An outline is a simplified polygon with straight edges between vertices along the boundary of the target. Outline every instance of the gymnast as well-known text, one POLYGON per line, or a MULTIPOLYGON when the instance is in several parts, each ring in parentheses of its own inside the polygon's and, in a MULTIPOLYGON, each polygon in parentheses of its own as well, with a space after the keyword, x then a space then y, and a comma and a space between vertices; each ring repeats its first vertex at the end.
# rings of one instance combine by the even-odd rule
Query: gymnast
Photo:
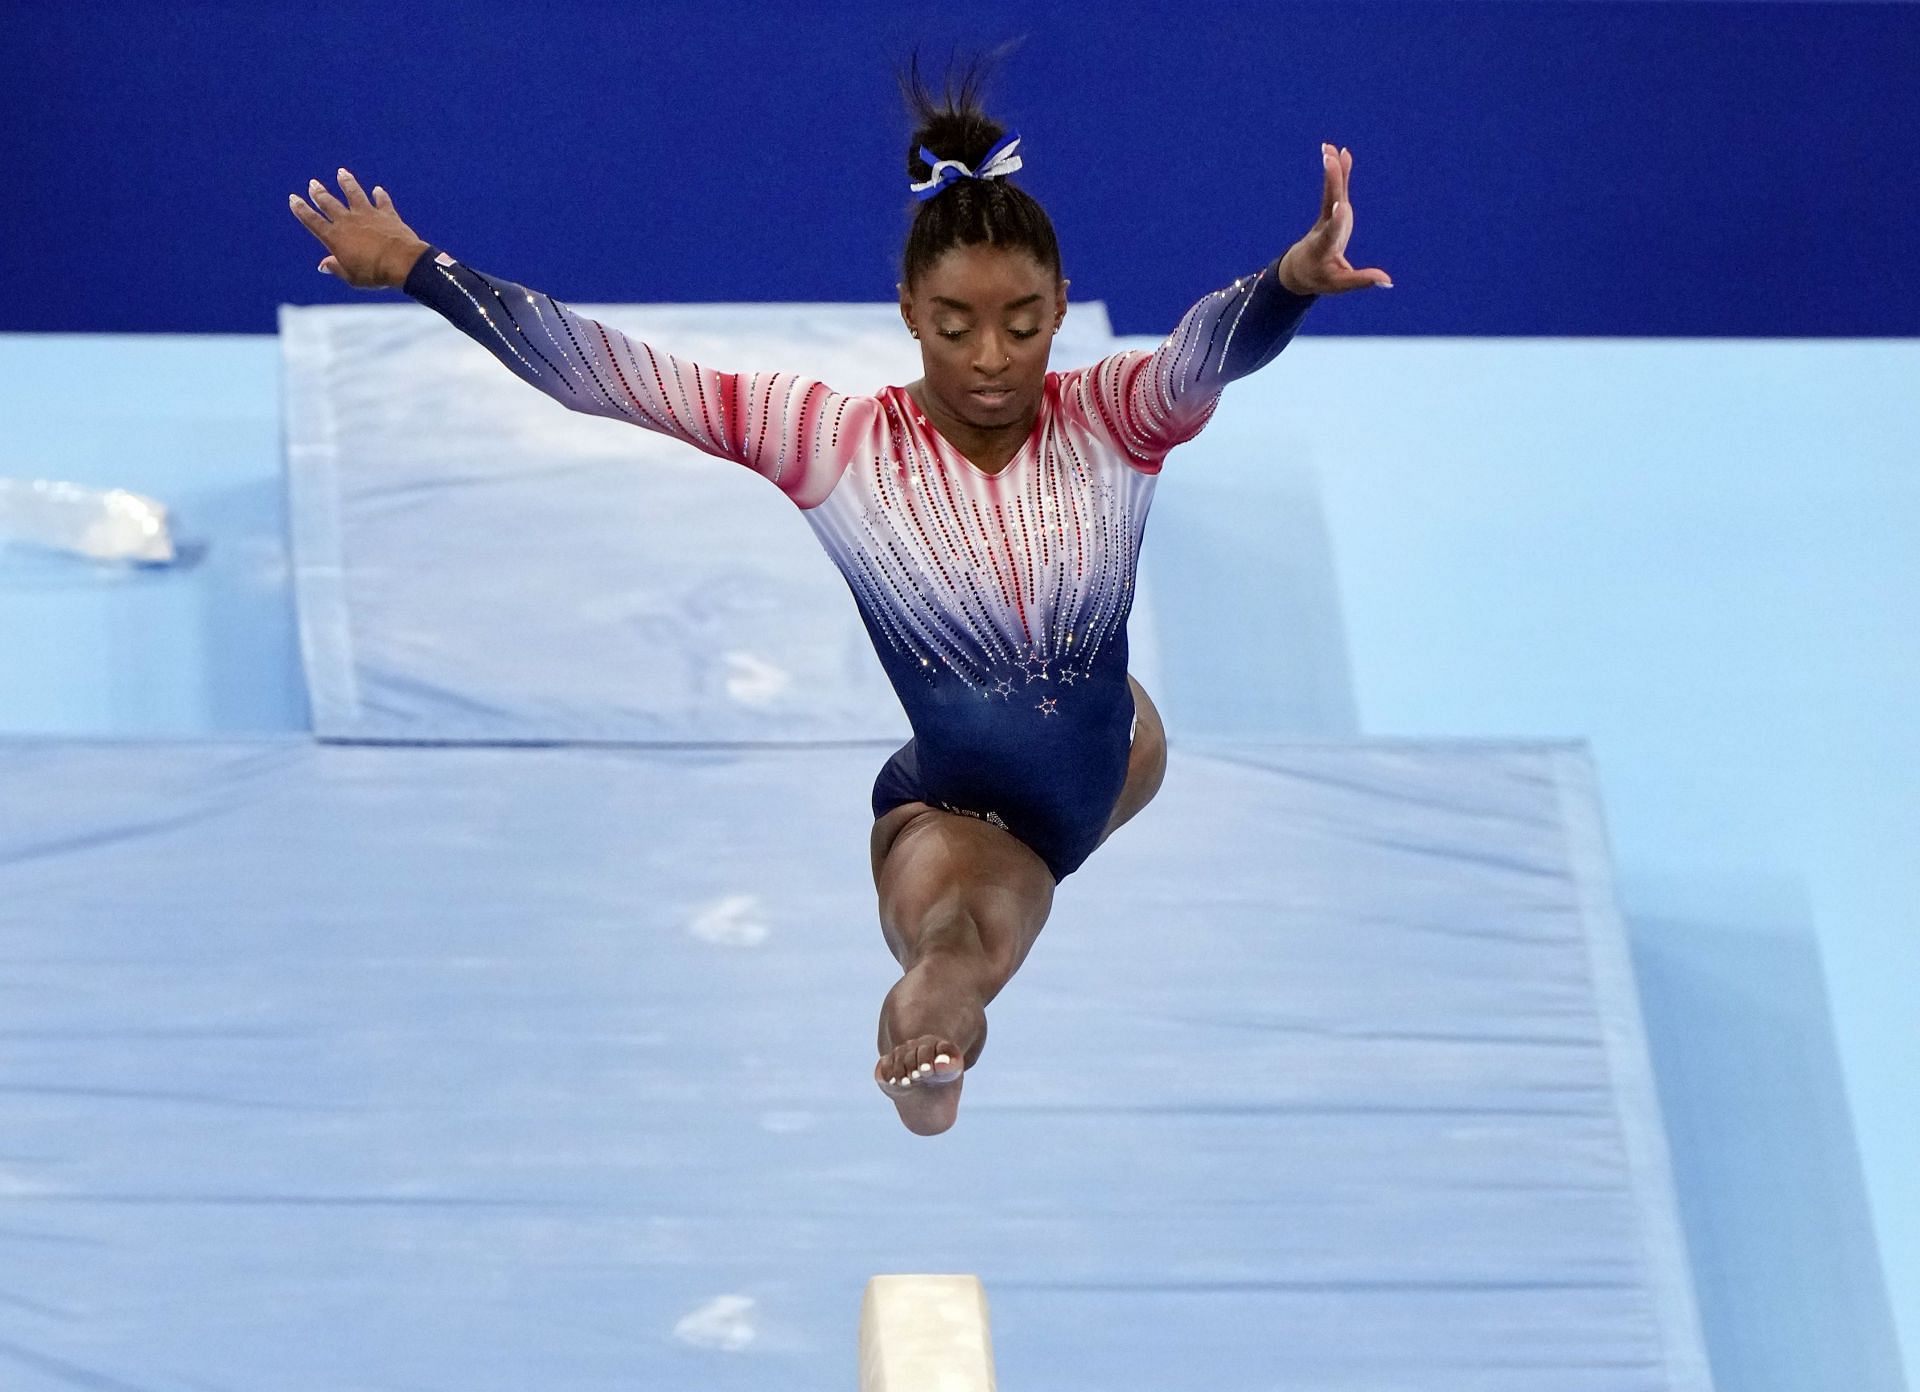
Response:
POLYGON ((1349 265, 1351 152, 1322 145, 1324 176, 1315 226, 1272 263, 1199 301, 1155 351, 1125 351, 1078 370, 1049 372, 1049 348, 1067 310, 1067 283, 1049 216, 1008 177, 1023 166, 1019 140, 981 110, 982 68, 972 66, 934 95, 914 67, 901 83, 918 122, 906 161, 916 208, 904 249, 898 307, 923 359, 919 381, 853 397, 793 373, 732 374, 669 355, 520 285, 480 272, 413 234, 380 185, 369 196, 343 167, 338 198, 317 179, 291 211, 328 249, 318 268, 359 289, 396 288, 442 314, 526 381, 573 410, 628 421, 753 469, 791 498, 844 578, 914 734, 881 768, 872 791, 871 863, 883 936, 904 972, 881 1007, 875 1079, 911 1131, 930 1136, 954 1124, 965 1072, 982 1054, 987 1007, 1019 968, 1049 915, 1056 886, 1155 795, 1165 773, 1166 737, 1153 701, 1128 672, 1127 626, 1144 523, 1165 455, 1203 429, 1226 383, 1255 371, 1283 351, 1315 297, 1392 284, 1385 271, 1349 265))

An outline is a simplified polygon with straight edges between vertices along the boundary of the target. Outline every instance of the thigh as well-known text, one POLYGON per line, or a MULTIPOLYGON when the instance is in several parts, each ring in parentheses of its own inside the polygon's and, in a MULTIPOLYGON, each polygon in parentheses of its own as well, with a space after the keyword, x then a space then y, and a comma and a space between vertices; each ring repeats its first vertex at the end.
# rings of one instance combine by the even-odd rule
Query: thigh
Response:
POLYGON ((1055 886, 1051 872, 1039 855, 1015 836, 980 819, 947 812, 924 803, 909 803, 893 809, 875 822, 873 844, 881 926, 890 948, 904 965, 953 934, 964 936, 955 947, 983 952, 1002 986, 1026 957, 1050 913, 1055 886))
POLYGON ((894 840, 902 829, 922 813, 938 810, 923 801, 912 801, 896 806, 874 820, 870 840, 870 858, 876 891, 881 884, 886 858, 894 840))

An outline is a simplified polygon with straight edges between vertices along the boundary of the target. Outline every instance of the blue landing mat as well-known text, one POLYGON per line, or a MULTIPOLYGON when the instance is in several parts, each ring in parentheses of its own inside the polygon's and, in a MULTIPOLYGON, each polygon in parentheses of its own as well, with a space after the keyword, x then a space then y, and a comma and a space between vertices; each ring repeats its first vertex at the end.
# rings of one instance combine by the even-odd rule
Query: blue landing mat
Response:
POLYGON ((911 1137, 870 1083, 876 1007, 895 975, 874 921, 864 797, 886 747, 725 750, 0 743, 0 943, 8 1019, 0 1069, 0 1384, 14 1392, 481 1392, 850 1388, 860 1286, 876 1271, 977 1271, 992 1295, 1001 1386, 1064 1392, 1260 1389, 1325 1392, 1695 1392, 1708 1386, 1588 758, 1579 745, 1370 743, 1176 747, 1160 798, 1066 883, 1031 960, 992 1009, 993 1034, 952 1133, 911 1137))

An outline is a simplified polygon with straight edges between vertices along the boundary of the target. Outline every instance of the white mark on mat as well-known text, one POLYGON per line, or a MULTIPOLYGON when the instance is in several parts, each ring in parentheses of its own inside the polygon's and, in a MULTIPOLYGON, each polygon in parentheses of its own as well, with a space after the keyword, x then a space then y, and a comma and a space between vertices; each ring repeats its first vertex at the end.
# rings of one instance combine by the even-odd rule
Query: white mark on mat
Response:
POLYGON ((697 1347, 733 1351, 745 1348, 754 1340, 755 1332, 751 1319, 755 1301, 750 1297, 729 1294, 717 1297, 681 1318, 675 1326, 674 1336, 683 1342, 697 1347))
POLYGON ((734 701, 746 706, 765 706, 775 701, 792 683, 791 674, 786 670, 750 652, 735 650, 723 655, 728 667, 725 683, 728 694, 734 701))
POLYGON ((694 937, 713 944, 731 947, 747 947, 758 946, 767 940, 770 930, 765 921, 759 896, 750 894, 737 894, 724 897, 698 911, 689 926, 689 931, 694 937))

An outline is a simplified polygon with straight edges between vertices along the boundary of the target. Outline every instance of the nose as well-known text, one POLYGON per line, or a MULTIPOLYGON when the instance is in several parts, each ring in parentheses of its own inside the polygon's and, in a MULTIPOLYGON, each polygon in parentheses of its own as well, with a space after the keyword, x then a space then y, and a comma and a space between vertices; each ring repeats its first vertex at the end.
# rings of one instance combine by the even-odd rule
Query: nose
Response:
POLYGON ((981 335, 978 341, 979 345, 974 364, 976 370, 987 376, 996 375, 1011 366, 1012 356, 1006 339, 1001 334, 989 332, 981 335))

